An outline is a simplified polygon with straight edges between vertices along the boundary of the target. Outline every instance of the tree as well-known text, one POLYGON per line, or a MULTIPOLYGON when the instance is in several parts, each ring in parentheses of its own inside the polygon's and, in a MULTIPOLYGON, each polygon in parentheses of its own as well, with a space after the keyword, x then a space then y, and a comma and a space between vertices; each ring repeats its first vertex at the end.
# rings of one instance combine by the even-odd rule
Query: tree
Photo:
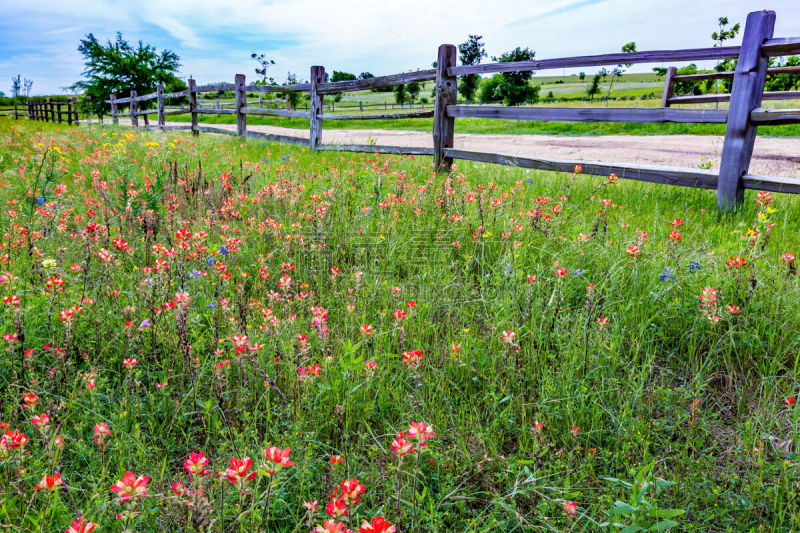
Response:
MULTIPOLYGON (((290 108, 294 109, 296 108, 300 98, 300 93, 293 91, 287 91, 285 94, 289 101, 290 108)), ((294 73, 288 72, 287 75, 286 85, 293 85, 298 83, 297 77, 294 73)))
POLYGON ((581 72, 580 71, 579 76, 580 81, 584 81, 586 77, 586 76, 585 72, 581 72))
POLYGON ((334 70, 332 75, 330 79, 332 83, 333 82, 355 80, 358 78, 353 74, 334 70))
MULTIPOLYGON (((612 76, 607 95, 607 99, 606 102, 608 102, 615 80, 621 76, 627 68, 630 68, 632 64, 618 64, 611 72, 612 76)), ((624 53, 632 53, 636 52, 636 46, 635 42, 630 42, 624 45, 623 44, 621 51, 624 53)))
MULTIPOLYGON (((188 86, 174 75, 180 66, 178 55, 170 50, 156 51, 155 46, 145 45, 141 41, 134 47, 124 40, 121 33, 117 33, 116 39, 113 43, 109 40, 105 46, 99 42, 91 32, 81 41, 77 50, 84 56, 86 68, 83 73, 86 80, 76 82, 71 88, 83 90, 85 95, 92 97, 83 99, 84 108, 100 116, 106 113, 106 101, 112 93, 123 97, 129 96, 131 90, 136 90, 139 95, 155 92, 157 83, 164 83, 166 92, 185 90, 188 86)), ((155 103, 156 99, 140 102, 141 109, 147 109, 155 103)), ((145 114, 145 124, 149 123, 145 114)))
POLYGON ((275 64, 275 61, 267 58, 264 53, 259 54, 255 53, 251 53, 251 59, 254 59, 260 65, 254 69, 256 75, 260 77, 260 80, 256 81, 256 84, 266 85, 269 84, 275 84, 274 79, 267 74, 269 67, 275 64))
POLYGON ((605 80, 608 74, 607 69, 603 68, 594 76, 591 85, 587 88, 586 92, 592 101, 595 96, 600 93, 600 85, 601 81, 605 80))
POLYGON ((406 87, 406 91, 408 94, 410 101, 413 103, 419 94, 421 88, 419 82, 414 81, 409 83, 406 87))
POLYGON ((479 100, 485 103, 494 101, 497 97, 496 95, 497 89, 502 79, 501 74, 495 74, 490 78, 482 81, 479 92, 479 100))
POLYGON ((24 87, 23 92, 24 92, 26 97, 29 98, 31 94, 33 84, 33 80, 24 79, 23 84, 24 87))
MULTIPOLYGON (((484 48, 484 44, 480 35, 469 35, 466 41, 458 45, 459 59, 463 65, 472 65, 479 64, 482 58, 487 56, 484 48)), ((480 76, 477 74, 468 74, 461 77, 458 86, 458 90, 467 102, 472 101, 480 83, 480 76)))
POLYGON ((404 84, 401 84, 394 87, 393 91, 395 95, 395 100, 397 104, 403 105, 406 100, 406 89, 404 84))
MULTIPOLYGON (((529 83, 533 75, 533 71, 517 71, 501 74, 500 81, 495 90, 494 97, 503 100, 506 105, 518 105, 527 102, 534 103, 538 101, 539 97, 539 86, 533 86, 529 83)), ((499 58, 493 57, 493 61, 500 62, 512 62, 533 60, 535 56, 535 52, 527 48, 516 47, 515 49, 501 55, 499 58)))
POLYGON ((16 98, 21 95, 22 89, 21 75, 16 75, 18 76, 12 78, 11 94, 12 98, 16 98))
MULTIPOLYGON (((728 29, 726 29, 729 23, 728 17, 718 17, 719 32, 712 32, 711 38, 715 41, 714 47, 719 47, 723 46, 724 42, 735 38, 740 31, 740 24, 736 23, 728 29)), ((715 67, 716 72, 734 71, 737 61, 734 57, 719 62, 715 67)), ((725 88, 726 92, 730 92, 733 80, 731 78, 720 80, 725 88)), ((719 80, 708 80, 708 85, 713 86, 716 92, 718 92, 719 80)))
MULTIPOLYGON (((768 75, 765 87, 765 90, 772 91, 786 91, 800 89, 800 72, 783 73, 768 75)), ((785 59, 779 58, 769 58, 769 68, 778 67, 795 67, 800 66, 800 57, 796 56, 791 56, 785 59)))
POLYGON ((358 78, 361 79, 371 79, 376 77, 372 74, 373 73, 368 72, 362 72, 359 76, 358 78))

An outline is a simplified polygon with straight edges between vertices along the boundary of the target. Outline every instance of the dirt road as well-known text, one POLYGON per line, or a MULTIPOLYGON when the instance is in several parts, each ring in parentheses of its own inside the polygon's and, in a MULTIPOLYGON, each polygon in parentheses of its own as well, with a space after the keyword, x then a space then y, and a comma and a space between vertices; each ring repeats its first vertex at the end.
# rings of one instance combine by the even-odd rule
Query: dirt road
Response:
MULTIPOLYGON (((531 156, 555 159, 575 159, 664 165, 686 167, 698 167, 702 157, 713 160, 713 169, 718 170, 722 147, 722 137, 684 135, 650 136, 616 135, 592 137, 571 137, 567 136, 460 134, 456 131, 455 148, 489 151, 521 156, 531 156)), ((759 137, 756 141, 750 172, 754 174, 779 176, 800 179, 800 139, 759 137)), ((432 137, 430 133, 398 130, 352 130, 324 129, 322 142, 336 144, 367 144, 370 137, 379 145, 432 147, 432 137)), ((271 126, 248 125, 248 130, 273 134, 308 137, 308 131, 271 126)), ((234 124, 220 124, 213 127, 235 130, 234 124)))

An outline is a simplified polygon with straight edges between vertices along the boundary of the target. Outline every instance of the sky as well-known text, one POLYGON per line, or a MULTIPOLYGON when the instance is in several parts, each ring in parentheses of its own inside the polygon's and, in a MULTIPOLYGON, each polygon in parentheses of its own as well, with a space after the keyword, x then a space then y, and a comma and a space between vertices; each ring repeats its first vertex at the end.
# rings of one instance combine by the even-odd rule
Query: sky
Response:
MULTIPOLYGON (((34 81, 32 95, 65 94, 65 87, 80 79, 85 66, 77 48, 80 39, 90 32, 103 41, 114 38, 117 31, 132 43, 141 40, 160 49, 171 49, 181 57, 180 78, 194 77, 201 84, 233 80, 235 73, 244 73, 249 81, 256 79, 251 52, 264 53, 276 62, 269 73, 281 83, 290 71, 306 81, 311 65, 323 65, 329 73, 335 70, 382 75, 432 67, 440 43, 460 44, 471 34, 483 35, 489 59, 517 46, 530 47, 539 59, 617 52, 626 42, 635 41, 639 50, 708 47, 719 16, 726 16, 733 22, 744 22, 748 11, 767 9, 777 12, 775 37, 800 36, 800 0, 424 0, 393 2, 353 0, 180 0, 142 0, 135 2, 116 0, 4 0, 0 22, 0 91, 10 93, 11 77, 19 74, 34 81)), ((634 66, 644 71, 657 65, 634 66)), ((557 72, 539 71, 551 75, 557 72)))

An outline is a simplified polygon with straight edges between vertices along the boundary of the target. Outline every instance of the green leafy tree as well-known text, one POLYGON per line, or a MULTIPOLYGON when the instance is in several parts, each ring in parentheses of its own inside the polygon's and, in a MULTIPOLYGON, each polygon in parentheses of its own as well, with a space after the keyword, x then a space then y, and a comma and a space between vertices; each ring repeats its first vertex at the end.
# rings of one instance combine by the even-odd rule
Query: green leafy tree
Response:
POLYGON ((581 72, 580 71, 579 76, 580 81, 584 81, 586 77, 586 73, 585 72, 581 72))
POLYGON ((275 61, 267 58, 264 53, 259 54, 255 53, 251 53, 251 59, 255 60, 259 65, 254 70, 259 79, 254 83, 260 85, 275 84, 275 79, 268 75, 268 71, 270 66, 275 64, 275 61))
MULTIPOLYGON (((459 59, 463 65, 472 65, 479 64, 482 58, 487 56, 484 48, 484 44, 480 35, 469 35, 466 41, 458 45, 459 59)), ((480 84, 480 76, 477 74, 468 74, 461 77, 458 86, 458 90, 467 102, 471 102, 477 91, 480 84)))
MULTIPOLYGON (((132 46, 118 33, 114 42, 109 40, 104 46, 94 35, 90 33, 80 41, 78 49, 85 59, 85 69, 82 75, 87 79, 76 82, 71 88, 75 90, 82 90, 86 96, 92 96, 83 100, 85 108, 100 116, 106 113, 107 106, 104 102, 113 93, 121 97, 129 96, 131 90, 136 90, 139 95, 155 92, 158 83, 164 83, 166 92, 172 92, 186 89, 186 84, 176 77, 176 72, 180 66, 178 54, 170 50, 157 51, 155 47, 138 42, 138 46, 132 46)), ((141 109, 148 109, 155 104, 155 99, 139 103, 141 109)), ((145 114, 145 124, 149 123, 145 114)))
MULTIPOLYGON (((529 83, 533 75, 533 71, 516 71, 500 74, 500 81, 495 90, 495 99, 502 99, 506 105, 518 105, 526 102, 535 103, 539 100, 539 86, 533 86, 529 83)), ((493 57, 493 61, 500 62, 513 62, 534 60, 535 52, 527 48, 516 47, 515 49, 501 55, 499 58, 493 57)))
MULTIPOLYGON (((787 91, 800 89, 800 72, 791 72, 787 73, 773 74, 767 76, 765 88, 769 91, 787 91)), ((782 67, 796 67, 800 66, 800 57, 796 56, 791 56, 787 58, 769 58, 769 68, 782 67)))
POLYGON ((358 78, 361 79, 371 79, 376 77, 372 74, 373 73, 368 72, 362 72, 359 76, 358 78))
POLYGON ((496 97, 497 89, 502 79, 501 74, 495 74, 490 78, 483 80, 480 86, 479 95, 479 100, 482 102, 490 102, 495 101, 496 97))
MULTIPOLYGON (((719 17, 718 20, 719 31, 713 32, 711 36, 714 41, 714 47, 722 47, 726 41, 734 39, 739 33, 741 28, 739 22, 729 27, 729 19, 726 17, 719 17)), ((737 61, 734 57, 719 62, 715 67, 716 72, 723 72, 735 70, 737 61)), ((717 93, 719 85, 722 84, 726 92, 730 92, 733 81, 731 77, 723 80, 707 80, 709 90, 712 86, 717 93)))
POLYGON ((586 92, 592 101, 596 95, 600 93, 600 83, 606 78, 608 74, 607 70, 603 67, 593 78, 591 84, 587 88, 586 92))
POLYGON ((414 102, 419 94, 421 89, 419 82, 414 81, 407 84, 406 89, 410 102, 414 102))
POLYGON ((402 105, 405 103, 407 97, 406 88, 404 84, 399 84, 401 85, 394 86, 393 90, 395 98, 396 103, 402 105))
POLYGON ((355 80, 358 78, 353 74, 334 70, 332 75, 330 79, 332 83, 333 82, 347 81, 351 80, 355 80))
MULTIPOLYGON (((295 109, 299 103, 300 97, 300 93, 293 91, 287 91, 283 96, 288 97, 290 108, 295 109)), ((287 75, 286 85, 293 85, 299 83, 295 74, 291 72, 288 72, 287 75)))
MULTIPOLYGON (((620 78, 627 68, 630 68, 632 64, 618 64, 611 72, 611 79, 607 95, 607 102, 610 97, 614 84, 617 78, 620 78)), ((635 42, 629 42, 622 46, 621 52, 626 53, 631 53, 636 52, 636 46, 635 42)))

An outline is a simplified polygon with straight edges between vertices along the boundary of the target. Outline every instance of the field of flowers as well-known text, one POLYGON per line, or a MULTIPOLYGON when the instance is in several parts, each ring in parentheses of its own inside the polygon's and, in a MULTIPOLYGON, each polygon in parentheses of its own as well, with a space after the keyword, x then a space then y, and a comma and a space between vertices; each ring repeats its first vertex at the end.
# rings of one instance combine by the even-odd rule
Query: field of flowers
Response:
POLYGON ((792 196, 751 192, 741 213, 718 220, 713 192, 596 178, 459 163, 451 174, 434 174, 429 158, 367 154, 311 153, 304 148, 227 138, 81 127, 75 128, 2 120, 0 124, 0 282, 3 346, 0 376, 0 530, 35 532, 146 531, 407 532, 460 531, 798 531, 798 427, 799 287, 794 253, 800 252, 800 209, 792 196))

